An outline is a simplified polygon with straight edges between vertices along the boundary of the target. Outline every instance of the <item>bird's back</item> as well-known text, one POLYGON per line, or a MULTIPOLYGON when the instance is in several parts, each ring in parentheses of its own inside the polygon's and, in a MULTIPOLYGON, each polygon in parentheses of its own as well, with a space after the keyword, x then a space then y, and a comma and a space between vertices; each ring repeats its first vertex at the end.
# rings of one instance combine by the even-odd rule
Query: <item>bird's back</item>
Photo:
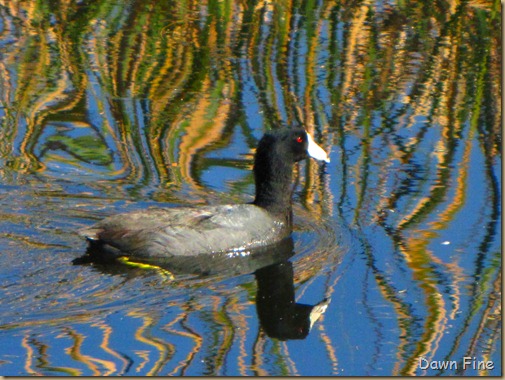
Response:
POLYGON ((275 218, 265 210, 260 207, 250 204, 230 205, 208 206, 196 208, 160 208, 117 215, 107 218, 88 228, 81 230, 80 234, 84 236, 93 244, 102 246, 119 255, 141 258, 162 258, 178 256, 188 257, 226 252, 239 252, 273 244, 281 240, 289 234, 288 229, 284 222, 275 218))

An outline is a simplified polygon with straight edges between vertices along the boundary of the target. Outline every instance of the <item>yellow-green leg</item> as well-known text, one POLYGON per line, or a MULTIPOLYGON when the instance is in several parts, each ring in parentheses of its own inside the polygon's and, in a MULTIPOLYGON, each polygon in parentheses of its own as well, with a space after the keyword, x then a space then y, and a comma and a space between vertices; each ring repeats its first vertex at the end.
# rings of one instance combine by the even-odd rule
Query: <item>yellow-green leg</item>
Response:
POLYGON ((156 265, 144 263, 133 261, 129 258, 125 256, 123 256, 118 258, 118 261, 123 264, 133 267, 148 270, 153 270, 157 272, 166 280, 174 280, 174 275, 169 271, 156 265))

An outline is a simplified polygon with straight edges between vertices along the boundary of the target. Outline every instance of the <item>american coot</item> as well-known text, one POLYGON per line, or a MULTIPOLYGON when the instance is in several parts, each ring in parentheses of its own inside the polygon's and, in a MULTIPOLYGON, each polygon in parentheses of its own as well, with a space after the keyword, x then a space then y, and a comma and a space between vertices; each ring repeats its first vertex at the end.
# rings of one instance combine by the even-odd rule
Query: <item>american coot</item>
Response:
POLYGON ((116 215, 105 219, 92 226, 78 232, 91 243, 88 252, 108 259, 121 256, 137 259, 166 259, 172 257, 186 257, 227 253, 234 255, 246 255, 253 249, 263 247, 280 242, 290 234, 292 229, 292 176, 294 163, 310 156, 318 160, 329 162, 327 154, 303 128, 277 130, 266 133, 260 141, 255 155, 254 172, 256 187, 256 195, 253 204, 222 205, 198 207, 168 208, 159 208, 116 215))

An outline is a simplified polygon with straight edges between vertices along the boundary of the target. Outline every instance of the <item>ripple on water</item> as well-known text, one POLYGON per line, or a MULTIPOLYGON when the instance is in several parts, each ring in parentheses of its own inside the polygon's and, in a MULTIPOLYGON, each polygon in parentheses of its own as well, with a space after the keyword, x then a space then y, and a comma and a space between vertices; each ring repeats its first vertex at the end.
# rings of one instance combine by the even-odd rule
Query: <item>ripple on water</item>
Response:
POLYGON ((346 228, 342 225, 336 222, 332 216, 328 215, 317 216, 310 212, 299 208, 295 208, 294 227, 293 237, 295 241, 295 255, 293 259, 296 271, 305 271, 314 274, 330 263, 339 262, 344 254, 350 249, 350 240, 346 228))

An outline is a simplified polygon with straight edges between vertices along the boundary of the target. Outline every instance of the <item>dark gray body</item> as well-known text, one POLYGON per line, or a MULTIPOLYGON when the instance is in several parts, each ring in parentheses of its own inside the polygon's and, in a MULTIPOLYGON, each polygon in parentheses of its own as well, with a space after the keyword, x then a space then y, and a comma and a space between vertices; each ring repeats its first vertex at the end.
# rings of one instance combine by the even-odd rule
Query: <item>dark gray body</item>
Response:
POLYGON ((202 255, 210 255, 226 252, 241 252, 273 244, 280 241, 289 235, 290 229, 285 221, 274 217, 263 208, 250 204, 241 204, 237 205, 229 205, 207 206, 195 208, 159 208, 111 216, 86 229, 78 232, 107 253, 117 256, 123 255, 134 258, 151 258, 188 257, 202 255))

